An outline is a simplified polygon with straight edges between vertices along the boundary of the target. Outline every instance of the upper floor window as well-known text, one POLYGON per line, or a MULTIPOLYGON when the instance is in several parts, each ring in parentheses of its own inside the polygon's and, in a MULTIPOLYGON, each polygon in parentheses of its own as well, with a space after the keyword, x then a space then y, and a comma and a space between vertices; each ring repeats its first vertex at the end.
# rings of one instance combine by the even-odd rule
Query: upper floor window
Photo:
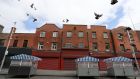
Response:
POLYGON ((19 40, 14 40, 13 45, 13 47, 17 47, 18 41, 19 40))
POLYGON ((57 50, 57 43, 55 42, 53 42, 51 46, 51 50, 57 50))
POLYGON ((72 48, 72 43, 66 43, 65 46, 65 48, 72 48))
POLYGON ((124 44, 120 44, 120 49, 121 51, 125 51, 125 49, 124 44))
POLYGON ((134 41, 133 34, 131 33, 129 33, 130 37, 130 40, 133 41, 134 41))
POLYGON ((78 44, 78 48, 84 48, 84 44, 85 43, 81 42, 78 44))
POLYGON ((72 32, 67 32, 67 37, 72 37, 72 32))
POLYGON ((5 39, 0 39, 0 46, 4 46, 5 39))
POLYGON ((108 36, 107 32, 104 32, 103 35, 104 38, 108 38, 108 36))
POLYGON ((53 32, 52 38, 53 37, 58 37, 58 32, 53 32))
POLYGON ((40 32, 40 37, 45 37, 46 32, 40 32))
POLYGON ((105 49, 106 51, 110 51, 110 44, 109 43, 105 43, 105 49))
POLYGON ((78 32, 78 37, 84 37, 84 33, 82 32, 78 32))
POLYGON ((44 46, 43 42, 38 42, 38 50, 42 50, 44 46))
POLYGON ((117 34, 118 38, 118 39, 122 40, 123 38, 123 34, 119 33, 117 34))
POLYGON ((92 38, 96 38, 96 32, 92 32, 92 38))
POLYGON ((136 45, 132 45, 132 49, 135 53, 137 50, 136 45))
POLYGON ((27 47, 28 45, 28 40, 24 40, 23 45, 23 47, 27 47))
POLYGON ((98 51, 98 46, 96 42, 95 41, 92 45, 93 52, 94 51, 98 51))

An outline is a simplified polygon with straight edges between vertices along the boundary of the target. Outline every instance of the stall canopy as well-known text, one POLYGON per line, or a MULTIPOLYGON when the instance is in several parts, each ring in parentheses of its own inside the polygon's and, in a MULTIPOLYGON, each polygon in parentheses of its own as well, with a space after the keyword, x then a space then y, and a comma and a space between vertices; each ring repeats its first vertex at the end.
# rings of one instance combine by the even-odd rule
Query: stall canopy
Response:
POLYGON ((104 62, 132 62, 132 59, 120 56, 119 57, 115 57, 104 59, 104 62))
POLYGON ((99 59, 93 57, 87 56, 85 57, 84 57, 76 59, 76 62, 99 62, 99 59))
POLYGON ((29 61, 40 61, 41 59, 41 58, 29 55, 25 54, 18 54, 20 55, 11 56, 10 59, 16 60, 29 61))

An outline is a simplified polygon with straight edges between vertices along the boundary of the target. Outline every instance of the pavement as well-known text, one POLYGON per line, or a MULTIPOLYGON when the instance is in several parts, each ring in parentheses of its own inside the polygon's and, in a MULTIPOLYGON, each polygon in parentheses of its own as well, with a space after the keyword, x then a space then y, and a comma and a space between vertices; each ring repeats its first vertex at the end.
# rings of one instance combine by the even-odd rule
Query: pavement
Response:
MULTIPOLYGON (((72 71, 58 70, 43 70, 39 69, 38 68, 37 73, 36 75, 31 77, 30 79, 79 79, 76 75, 76 71, 72 71)), ((105 71, 100 71, 100 75, 102 76, 98 77, 90 78, 92 79, 127 79, 123 77, 124 78, 119 78, 111 77, 103 76, 107 74, 107 72, 105 71)), ((27 78, 7 78, 8 70, 9 69, 3 69, 0 73, 0 79, 29 79, 27 78)), ((126 78, 129 79, 140 79, 140 76, 135 77, 137 78, 133 77, 126 78)), ((88 78, 79 78, 82 79, 90 79, 88 78)), ((137 72, 134 73, 137 74, 137 72)))

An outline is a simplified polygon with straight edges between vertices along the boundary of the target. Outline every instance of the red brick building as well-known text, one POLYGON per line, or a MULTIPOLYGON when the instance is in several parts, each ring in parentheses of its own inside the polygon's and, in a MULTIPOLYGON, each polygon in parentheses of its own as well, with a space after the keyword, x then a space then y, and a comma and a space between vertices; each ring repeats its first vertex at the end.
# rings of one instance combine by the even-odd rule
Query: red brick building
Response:
MULTIPOLYGON (((15 33, 12 40, 11 39, 10 47, 27 47, 32 48, 32 54, 41 58, 43 59, 39 63, 38 68, 44 69, 55 70, 71 70, 75 69, 76 65, 75 63, 75 59, 80 57, 87 56, 89 55, 100 59, 99 66, 100 66, 100 70, 104 70, 106 69, 106 65, 103 61, 103 59, 116 56, 125 56, 131 58, 133 58, 131 54, 132 52, 132 47, 130 44, 127 32, 126 33, 125 27, 122 26, 117 28, 111 29, 113 30, 106 29, 106 26, 95 25, 91 25, 91 29, 90 27, 88 30, 87 25, 78 25, 68 24, 64 24, 62 29, 58 27, 54 24, 46 24, 41 27, 36 29, 36 33, 15 33)), ((138 39, 138 32, 132 31, 130 31, 130 36, 133 40, 131 41, 134 43, 133 48, 134 48, 139 62, 140 62, 139 57, 140 59, 140 39, 138 39)), ((6 46, 8 40, 9 34, 5 33, 0 33, 0 45, 2 46, 6 46)))

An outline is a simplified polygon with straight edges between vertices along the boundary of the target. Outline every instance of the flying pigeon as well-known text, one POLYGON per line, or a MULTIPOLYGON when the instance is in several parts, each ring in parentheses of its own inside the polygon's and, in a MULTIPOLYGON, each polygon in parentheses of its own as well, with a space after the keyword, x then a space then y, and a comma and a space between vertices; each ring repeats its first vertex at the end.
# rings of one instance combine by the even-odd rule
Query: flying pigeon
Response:
POLYGON ((95 18, 95 19, 99 19, 103 14, 98 14, 94 12, 95 18))
POLYGON ((70 21, 68 19, 64 19, 63 22, 67 22, 66 23, 70 21))
POLYGON ((26 15, 29 16, 28 12, 26 15))
POLYGON ((37 21, 37 19, 35 18, 33 18, 33 22, 37 21))
POLYGON ((21 0, 17 0, 19 1, 21 0))
POLYGON ((119 1, 115 0, 111 0, 111 5, 113 5, 117 3, 119 1))
POLYGON ((33 2, 30 6, 32 9, 34 6, 33 2))

